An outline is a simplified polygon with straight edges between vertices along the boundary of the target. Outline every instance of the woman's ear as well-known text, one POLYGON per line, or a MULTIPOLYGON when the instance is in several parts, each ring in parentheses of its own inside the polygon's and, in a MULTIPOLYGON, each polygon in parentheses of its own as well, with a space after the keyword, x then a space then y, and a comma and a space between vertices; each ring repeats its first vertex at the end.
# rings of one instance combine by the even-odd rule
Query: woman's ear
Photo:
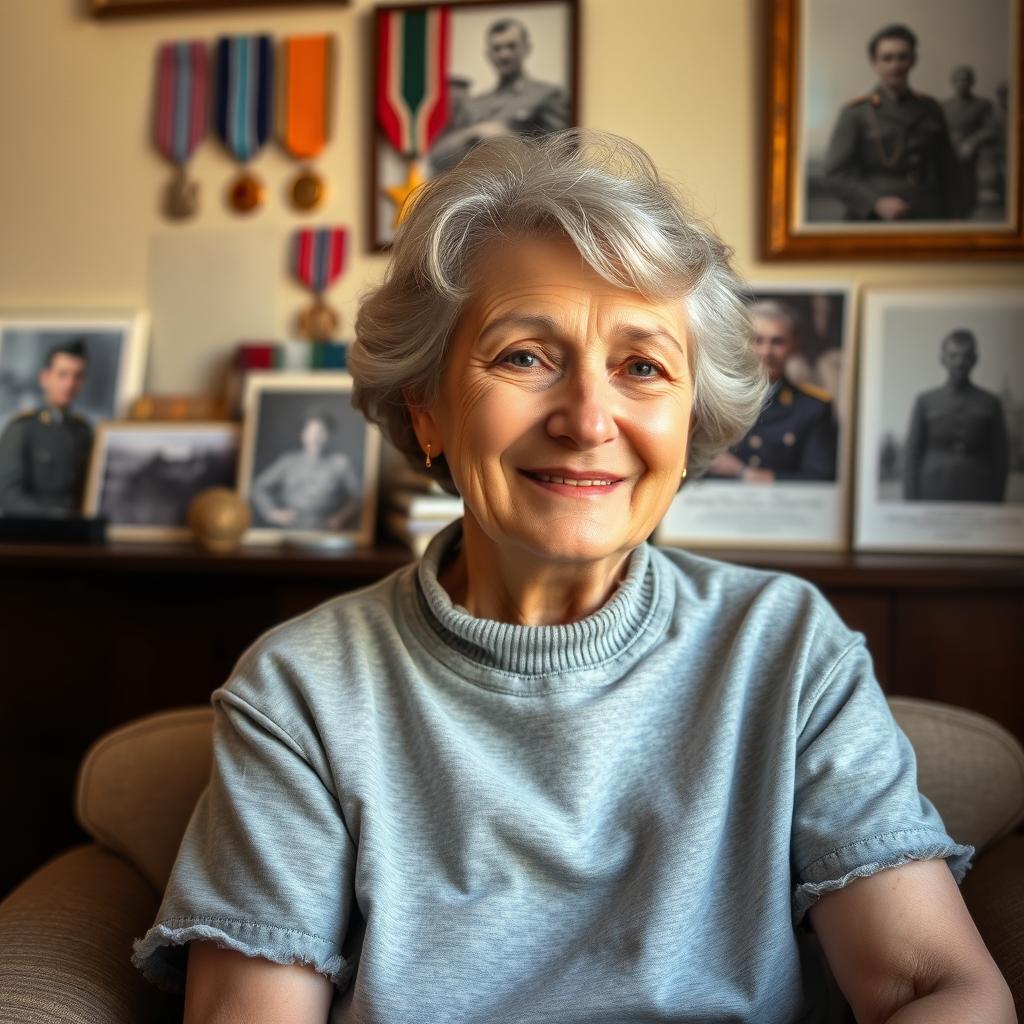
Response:
POLYGON ((421 450, 426 454, 427 443, 431 445, 431 456, 435 457, 441 454, 443 447, 441 433, 430 409, 417 403, 409 390, 403 389, 402 394, 421 450))

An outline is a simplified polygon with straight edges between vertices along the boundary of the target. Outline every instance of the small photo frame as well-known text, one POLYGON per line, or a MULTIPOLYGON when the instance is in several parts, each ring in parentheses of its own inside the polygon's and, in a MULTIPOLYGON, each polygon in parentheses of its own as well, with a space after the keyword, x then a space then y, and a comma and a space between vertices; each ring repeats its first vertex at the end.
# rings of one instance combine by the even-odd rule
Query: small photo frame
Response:
POLYGON ((765 257, 783 259, 906 257, 953 258, 969 256, 1020 257, 1024 250, 1021 114, 1024 49, 1023 0, 975 0, 971 5, 948 0, 866 0, 853 4, 837 0, 771 0, 765 257))
POLYGON ((659 526, 658 543, 691 547, 843 550, 849 547, 849 504, 852 440, 850 417, 853 345, 851 288, 846 284, 752 285, 748 298, 755 345, 772 379, 771 390, 758 420, 744 438, 716 458, 705 475, 684 484, 659 526))
POLYGON ((455 0, 451 3, 386 5, 375 7, 375 116, 372 121, 370 195, 371 238, 374 249, 386 248, 394 238, 402 205, 417 185, 454 166, 481 139, 510 134, 541 135, 577 125, 579 0, 455 0))
POLYGON ((351 403, 353 380, 347 373, 322 371, 313 373, 251 372, 246 379, 243 432, 239 473, 239 492, 249 503, 253 525, 244 538, 245 543, 264 544, 298 543, 332 547, 372 545, 375 527, 380 449, 380 434, 351 403))
POLYGON ((1016 288, 966 288, 962 289, 870 290, 865 294, 859 403, 855 546, 862 550, 932 551, 971 553, 1024 553, 1024 307, 1024 295, 1016 288))
POLYGON ((93 448, 85 499, 85 514, 104 516, 108 521, 107 533, 111 540, 187 542, 193 537, 187 523, 187 510, 193 498, 208 487, 235 488, 240 428, 231 422, 168 422, 130 421, 104 423, 99 427, 93 448))
POLYGON ((52 352, 64 344, 80 341, 85 352, 86 368, 84 385, 70 407, 94 427, 104 421, 125 417, 131 403, 142 392, 148 336, 148 315, 140 310, 106 312, 84 311, 52 311, 44 312, 0 311, 0 431, 12 417, 41 408, 45 401, 38 378, 52 352))

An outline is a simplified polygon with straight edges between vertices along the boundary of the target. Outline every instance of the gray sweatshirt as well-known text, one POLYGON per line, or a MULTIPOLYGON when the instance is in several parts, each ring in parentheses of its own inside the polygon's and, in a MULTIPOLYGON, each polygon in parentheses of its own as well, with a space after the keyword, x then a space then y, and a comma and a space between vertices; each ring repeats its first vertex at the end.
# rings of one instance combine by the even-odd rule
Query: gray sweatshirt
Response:
POLYGON ((643 544, 631 554, 624 581, 599 611, 567 626, 524 627, 472 617, 439 586, 438 571, 462 540, 460 520, 435 538, 421 561, 280 626, 258 641, 212 698, 215 718, 213 775, 191 819, 154 925, 135 945, 133 961, 155 984, 181 990, 187 942, 199 938, 276 962, 309 964, 335 982, 330 1024, 742 1022, 761 1024, 852 1021, 804 915, 821 894, 907 860, 942 857, 959 883, 976 851, 952 841, 934 807, 917 789, 913 749, 891 716, 860 634, 849 631, 816 589, 800 579, 643 544))

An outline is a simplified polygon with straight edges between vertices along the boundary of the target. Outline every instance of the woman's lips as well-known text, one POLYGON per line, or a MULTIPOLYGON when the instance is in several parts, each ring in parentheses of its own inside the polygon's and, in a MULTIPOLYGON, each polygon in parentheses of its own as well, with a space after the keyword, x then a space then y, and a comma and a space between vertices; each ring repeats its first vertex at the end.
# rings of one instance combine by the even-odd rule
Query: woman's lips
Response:
POLYGON ((610 479, 602 475, 591 477, 582 476, 574 478, 566 477, 555 474, 521 470, 521 474, 539 487, 549 492, 577 498, 595 497, 611 493, 622 483, 622 479, 610 479))

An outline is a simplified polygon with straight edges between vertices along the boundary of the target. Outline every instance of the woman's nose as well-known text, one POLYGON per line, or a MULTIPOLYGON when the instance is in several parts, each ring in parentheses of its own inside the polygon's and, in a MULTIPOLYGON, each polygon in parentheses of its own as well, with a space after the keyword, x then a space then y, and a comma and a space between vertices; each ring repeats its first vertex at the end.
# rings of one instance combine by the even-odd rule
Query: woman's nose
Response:
POLYGON ((580 449, 593 448, 617 437, 616 413, 615 404, 618 397, 614 389, 603 372, 580 372, 569 378, 563 387, 558 388, 555 397, 556 405, 548 420, 548 431, 551 436, 568 441, 580 449))

